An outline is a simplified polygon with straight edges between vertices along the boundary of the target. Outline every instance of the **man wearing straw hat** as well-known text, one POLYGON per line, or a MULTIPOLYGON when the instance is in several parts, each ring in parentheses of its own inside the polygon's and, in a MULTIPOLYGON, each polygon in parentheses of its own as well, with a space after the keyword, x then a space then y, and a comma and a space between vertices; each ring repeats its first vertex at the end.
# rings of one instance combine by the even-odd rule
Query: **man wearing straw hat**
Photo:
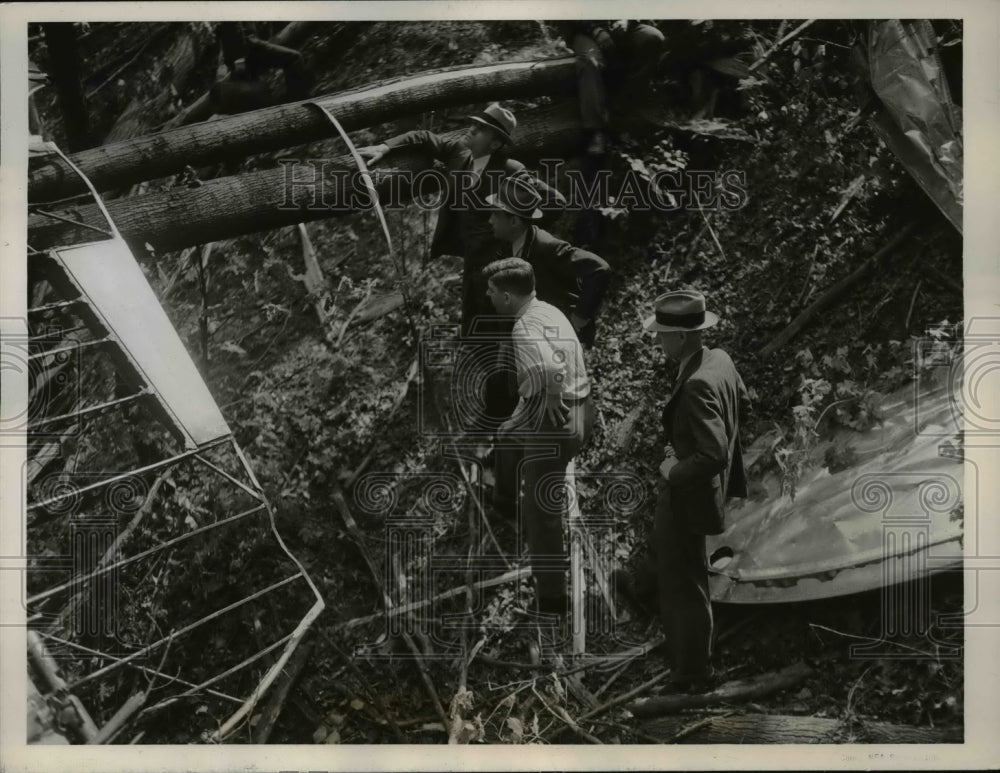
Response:
POLYGON ((662 412, 662 425, 669 448, 661 467, 653 537, 660 609, 669 655, 674 690, 705 691, 711 687, 715 673, 711 663, 712 618, 705 536, 724 532, 725 497, 746 497, 746 485, 739 434, 740 424, 749 409, 749 395, 729 355, 720 349, 708 349, 702 343, 702 331, 718 323, 718 315, 706 310, 704 296, 696 291, 681 290, 659 295, 654 304, 654 314, 645 320, 644 330, 655 333, 659 344, 669 360, 680 364, 673 391, 662 412))

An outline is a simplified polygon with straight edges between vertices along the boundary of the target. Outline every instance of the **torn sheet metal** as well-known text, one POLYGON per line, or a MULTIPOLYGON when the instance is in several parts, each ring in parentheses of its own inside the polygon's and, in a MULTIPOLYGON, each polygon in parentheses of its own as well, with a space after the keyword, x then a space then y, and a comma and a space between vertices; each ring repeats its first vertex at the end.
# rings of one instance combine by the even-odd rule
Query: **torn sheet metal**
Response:
POLYGON ((862 62, 857 62, 866 73, 879 104, 873 117, 875 128, 914 179, 961 233, 963 206, 963 149, 961 108, 953 102, 937 50, 937 39, 929 20, 888 20, 871 23, 862 62))
POLYGON ((962 420, 953 411, 957 402, 953 384, 946 378, 919 381, 919 394, 911 384, 886 398, 882 405, 883 424, 867 431, 839 430, 812 451, 812 476, 799 482, 794 500, 782 494, 780 474, 770 473, 745 502, 733 501, 727 515, 728 530, 708 540, 713 600, 732 603, 774 603, 826 598, 875 589, 960 565, 962 557, 964 465, 960 454, 952 453, 962 420), (822 461, 832 448, 850 462, 847 468, 831 474, 822 461))

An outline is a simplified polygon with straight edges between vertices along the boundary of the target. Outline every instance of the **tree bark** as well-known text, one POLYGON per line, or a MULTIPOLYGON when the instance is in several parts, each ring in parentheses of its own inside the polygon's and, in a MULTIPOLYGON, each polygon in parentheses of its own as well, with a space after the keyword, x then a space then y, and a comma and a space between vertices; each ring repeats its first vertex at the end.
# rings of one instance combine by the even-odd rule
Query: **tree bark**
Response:
MULTIPOLYGON (((199 186, 107 201, 106 207, 122 236, 137 250, 147 242, 161 252, 324 218, 340 213, 367 209, 367 196, 349 156, 344 155, 312 164, 290 164, 279 168, 212 180, 199 186)), ((524 162, 548 156, 562 158, 580 144, 579 109, 574 101, 534 110, 522 115, 513 155, 524 162)), ((419 150, 395 150, 387 159, 394 168, 372 170, 383 206, 410 201, 410 183, 414 173, 431 168, 431 160, 419 150)), ((38 250, 82 240, 93 240, 94 234, 40 215, 29 216, 29 243, 38 250)), ((57 211, 63 217, 95 223, 103 221, 95 205, 57 211)), ((428 174, 416 179, 424 196, 438 190, 443 175, 428 174)), ((457 137, 465 130, 451 133, 457 137)))
POLYGON ((729 682, 706 694, 679 694, 667 695, 641 700, 627 706, 628 710, 637 717, 645 718, 675 713, 685 709, 700 708, 716 704, 752 700, 776 693, 794 686, 812 673, 812 669, 807 665, 800 662, 774 673, 764 674, 752 679, 729 682))
MULTIPOLYGON (((70 160, 87 176, 99 191, 178 173, 187 165, 194 166, 239 158, 336 136, 336 131, 318 111, 301 103, 291 103, 108 145, 70 156, 70 160)), ((335 115, 348 131, 436 108, 473 103, 481 100, 536 96, 558 92, 562 88, 571 88, 575 77, 574 58, 553 59, 445 69, 376 84, 350 92, 319 97, 314 100, 335 115)), ((83 192, 85 188, 61 161, 48 160, 29 170, 29 201, 49 201, 83 192)), ((516 137, 518 151, 524 144, 524 132, 519 125, 516 137)))
POLYGON ((95 144, 84 99, 81 82, 82 66, 75 28, 72 22, 42 24, 49 56, 49 74, 55 87, 63 120, 63 125, 69 152, 76 152, 91 147, 95 144))
POLYGON ((777 715, 749 714, 742 715, 711 717, 698 722, 699 726, 692 732, 696 720, 690 716, 662 718, 642 725, 642 729, 651 736, 661 739, 663 743, 724 744, 775 744, 886 743, 894 744, 963 743, 963 734, 961 728, 929 728, 877 722, 863 722, 854 727, 847 726, 838 719, 777 715))
POLYGON ((206 36, 189 27, 182 30, 179 37, 163 56, 150 78, 157 90, 152 93, 141 93, 133 99, 111 127, 103 142, 107 145, 145 134, 159 117, 165 114, 171 102, 190 77, 197 63, 199 47, 207 43, 206 36))

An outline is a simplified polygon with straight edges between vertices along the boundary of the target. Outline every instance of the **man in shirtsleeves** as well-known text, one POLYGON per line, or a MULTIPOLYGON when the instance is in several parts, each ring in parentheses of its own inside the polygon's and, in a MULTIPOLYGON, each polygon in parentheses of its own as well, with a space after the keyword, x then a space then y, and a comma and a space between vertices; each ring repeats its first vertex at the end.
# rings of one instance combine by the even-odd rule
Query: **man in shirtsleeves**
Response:
MULTIPOLYGON (((487 280, 489 298, 498 313, 514 318, 512 337, 517 378, 518 404, 510 418, 499 427, 495 457, 496 492, 509 492, 520 499, 520 513, 530 553, 539 612, 565 616, 567 609, 566 570, 569 564, 562 537, 567 498, 556 494, 564 484, 568 465, 590 437, 595 417, 582 349, 570 321, 557 307, 536 298, 534 273, 529 262, 512 256, 489 264, 483 272, 487 280)), ((499 509, 518 507, 516 502, 495 502, 499 509)))

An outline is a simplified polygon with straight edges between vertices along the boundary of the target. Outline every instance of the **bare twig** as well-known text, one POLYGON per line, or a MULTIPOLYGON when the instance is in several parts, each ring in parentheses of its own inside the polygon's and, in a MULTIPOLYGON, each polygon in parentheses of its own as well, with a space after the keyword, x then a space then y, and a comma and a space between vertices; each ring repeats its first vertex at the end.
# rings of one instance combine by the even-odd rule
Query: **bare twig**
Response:
POLYGON ((191 256, 195 251, 197 247, 190 247, 183 250, 177 261, 177 265, 174 271, 171 275, 161 295, 160 299, 161 303, 165 303, 168 299, 172 292, 177 280, 187 267, 189 265, 191 256))
MULTIPOLYGON (((473 484, 453 442, 451 445, 451 454, 458 467, 469 496, 478 511, 480 517, 480 521, 483 525, 498 554, 506 567, 511 570, 512 565, 499 545, 490 525, 484 509, 479 501, 473 484)), ((451 425, 446 416, 446 421, 450 433, 451 431, 451 425)))
MULTIPOLYGON (((829 632, 839 636, 878 644, 886 644, 886 639, 877 639, 869 637, 842 632, 819 624, 809 623, 810 628, 815 628, 829 632)), ((891 642, 896 646, 934 660, 938 660, 938 655, 934 654, 896 642, 891 642)))
POLYGON ((709 220, 696 196, 696 201, 700 213, 711 236, 723 259, 727 261, 727 257, 714 229, 712 227, 709 220))
POLYGON ((440 718, 445 728, 449 727, 448 718, 436 690, 423 661, 423 656, 417 647, 411 635, 404 631, 403 637, 414 656, 415 661, 425 686, 431 699, 433 707, 440 718))
POLYGON ((915 303, 922 284, 922 279, 918 279, 913 292, 904 324, 904 329, 908 331, 910 326, 910 322, 915 303))
POLYGON ((902 228, 880 249, 860 265, 856 270, 833 285, 819 298, 803 311, 770 342, 760 350, 761 357, 767 357, 786 344, 806 327, 811 321, 841 298, 885 257, 891 253, 913 233, 918 224, 910 222, 902 228))
MULTIPOLYGON (((485 644, 485 638, 481 639, 470 654, 468 647, 468 628, 465 624, 461 628, 461 643, 462 649, 460 673, 458 686, 450 706, 449 745, 458 744, 465 724, 463 709, 471 698, 467 689, 467 681, 469 665, 479 648, 485 644)), ((466 503, 469 530, 466 565, 465 613, 471 621, 473 616, 471 586, 474 580, 472 561, 476 544, 476 526, 474 513, 470 503, 466 503)))
POLYGON ((757 60, 748 67, 748 72, 753 72, 766 62, 770 57, 784 45, 796 37, 803 31, 814 23, 816 19, 809 19, 781 38, 766 52, 757 60))
MULTIPOLYGON (((444 591, 429 599, 421 599, 386 611, 349 620, 334 626, 332 630, 349 630, 372 622, 386 615, 393 616, 404 614, 409 614, 417 610, 460 595, 465 594, 467 586, 462 586, 444 591)), ((475 583, 472 588, 477 590, 522 580, 530 576, 530 567, 520 567, 495 577, 475 583)), ((479 656, 486 662, 490 661, 484 656, 479 656)))
MULTIPOLYGON (((392 608, 393 604, 379 571, 356 522, 351 514, 343 495, 338 489, 333 492, 334 503, 365 561, 382 598, 386 611, 392 608)), ((444 725, 448 727, 448 720, 436 690, 428 674, 423 661, 423 656, 409 632, 404 631, 402 637, 414 656, 415 661, 434 708, 444 725)), ((398 563, 398 556, 392 556, 397 568, 397 577, 402 579, 403 573, 398 563)))
POLYGON ((628 710, 637 717, 644 718, 679 712, 685 709, 700 708, 714 704, 753 700, 791 687, 808 677, 813 672, 809 666, 800 662, 773 673, 761 675, 751 679, 728 682, 707 693, 670 694, 635 702, 628 706, 628 710))
MULTIPOLYGON (((150 44, 156 40, 168 28, 168 24, 161 24, 153 31, 147 35, 145 40, 136 49, 134 54, 123 64, 117 67, 102 83, 85 93, 85 98, 89 100, 122 72, 134 63, 150 44)), ((128 56, 127 52, 124 56, 128 56)))
POLYGON ((405 743, 405 737, 399 725, 390 713, 386 710, 380 693, 376 692, 367 678, 351 657, 338 646, 327 633, 327 641, 333 649, 360 681, 371 701, 378 706, 382 715, 381 724, 386 724, 390 726, 399 743, 405 743))
POLYGON ((932 278, 945 287, 954 291, 961 297, 964 293, 964 289, 961 283, 956 281, 933 266, 924 263, 921 270, 932 278))
POLYGON ((868 665, 864 670, 852 686, 848 694, 844 713, 846 720, 851 720, 853 717, 853 702, 855 693, 864 678, 873 667, 873 665, 868 665))
POLYGON ((596 745, 602 745, 604 743, 591 734, 583 730, 562 707, 557 705, 553 707, 539 694, 534 684, 532 684, 532 691, 541 702, 545 709, 575 733, 589 742, 596 745))
POLYGON ((807 290, 810 290, 812 275, 819 247, 818 243, 814 248, 803 286, 795 304, 797 306, 801 305, 807 297, 807 290))
POLYGON ((633 661, 635 659, 629 659, 616 669, 608 680, 594 693, 594 697, 598 698, 607 691, 607 690, 624 672, 633 661))
MULTIPOLYGON (((419 369, 419 356, 414 358, 407 372, 406 378, 390 410, 387 415, 387 420, 391 420, 401 407, 409 391, 409 387, 416 377, 419 369)), ((345 488, 349 488, 360 476, 374 456, 374 448, 373 446, 344 483, 345 488)))
POLYGON ((371 299, 373 285, 369 284, 364 297, 353 309, 341 327, 335 343, 336 348, 340 348, 345 334, 348 328, 359 312, 371 299))
MULTIPOLYGON (((621 705, 638 696, 643 694, 667 677, 670 671, 664 670, 658 675, 627 692, 612 699, 580 716, 577 720, 578 725, 584 721, 600 715, 609 710, 621 705)), ((560 734, 565 728, 561 728, 556 730, 552 737, 554 738, 560 734)))
MULTIPOLYGON (((142 504, 130 522, 115 538, 112 544, 97 563, 91 573, 102 568, 117 555, 122 546, 150 510, 160 488, 167 476, 166 474, 161 474, 154 482, 147 494, 142 504)), ((71 617, 75 615, 82 601, 84 589, 81 589, 68 603, 63 610, 59 612, 49 630, 54 630, 60 626, 67 615, 71 617)))

